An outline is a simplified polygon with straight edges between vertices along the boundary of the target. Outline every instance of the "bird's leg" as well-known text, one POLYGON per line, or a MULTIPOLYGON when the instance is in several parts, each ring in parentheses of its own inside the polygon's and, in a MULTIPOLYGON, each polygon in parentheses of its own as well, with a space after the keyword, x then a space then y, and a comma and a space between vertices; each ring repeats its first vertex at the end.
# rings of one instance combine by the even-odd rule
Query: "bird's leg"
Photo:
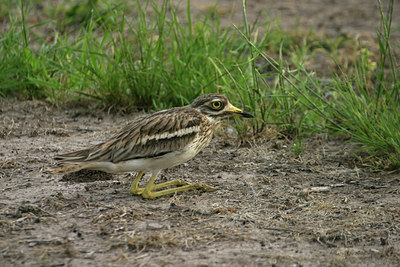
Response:
MULTIPOLYGON (((139 195, 143 193, 144 188, 139 188, 139 186, 138 186, 144 174, 144 171, 140 171, 136 176, 131 186, 130 191, 133 194, 139 195)), ((185 181, 181 180, 172 180, 174 181, 169 181, 164 183, 153 185, 151 189, 153 190, 157 190, 165 187, 174 186, 188 185, 189 183, 185 181)))
POLYGON ((139 188, 138 186, 140 181, 144 174, 144 171, 140 171, 135 178, 131 186, 130 191, 133 194, 139 195, 143 193, 144 188, 139 188))
POLYGON ((154 184, 155 178, 156 180, 157 175, 153 174, 148 183, 144 189, 142 193, 142 197, 145 198, 151 198, 151 199, 162 196, 179 192, 195 189, 201 189, 205 191, 213 191, 217 190, 216 188, 209 186, 205 184, 197 183, 193 184, 189 184, 188 182, 181 180, 174 180, 159 184, 155 185, 154 184), (156 190, 161 189, 170 186, 178 186, 180 187, 176 187, 159 191, 153 191, 156 190))
POLYGON ((175 180, 169 181, 162 183, 153 185, 152 190, 156 190, 171 186, 179 186, 188 185, 189 183, 183 180, 179 179, 175 180))

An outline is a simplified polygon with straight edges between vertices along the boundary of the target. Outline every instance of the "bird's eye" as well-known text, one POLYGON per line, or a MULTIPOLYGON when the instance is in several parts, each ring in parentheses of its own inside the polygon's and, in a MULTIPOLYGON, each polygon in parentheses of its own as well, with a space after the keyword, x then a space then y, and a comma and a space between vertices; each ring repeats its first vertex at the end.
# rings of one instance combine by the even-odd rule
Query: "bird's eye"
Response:
POLYGON ((221 101, 215 101, 211 103, 211 107, 216 110, 218 110, 222 109, 223 105, 221 101))

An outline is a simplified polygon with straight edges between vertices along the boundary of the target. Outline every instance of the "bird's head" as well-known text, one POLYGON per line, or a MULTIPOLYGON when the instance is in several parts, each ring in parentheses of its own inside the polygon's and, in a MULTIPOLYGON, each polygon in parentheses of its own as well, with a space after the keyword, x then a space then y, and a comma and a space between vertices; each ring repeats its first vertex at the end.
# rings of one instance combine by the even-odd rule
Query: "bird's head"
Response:
POLYGON ((199 111, 205 115, 213 120, 219 121, 219 120, 235 115, 237 115, 248 118, 253 118, 253 115, 238 108, 232 105, 229 101, 224 95, 218 94, 204 94, 196 98, 190 106, 191 107, 199 111))

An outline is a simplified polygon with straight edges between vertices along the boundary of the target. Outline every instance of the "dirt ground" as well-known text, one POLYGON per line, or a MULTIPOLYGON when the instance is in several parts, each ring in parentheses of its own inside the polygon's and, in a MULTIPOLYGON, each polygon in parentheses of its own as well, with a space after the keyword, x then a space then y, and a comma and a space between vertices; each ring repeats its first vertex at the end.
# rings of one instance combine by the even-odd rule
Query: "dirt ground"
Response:
MULTIPOLYGON (((249 22, 262 21, 266 18, 274 20, 278 17, 279 23, 284 30, 292 30, 298 28, 308 30, 312 28, 316 31, 329 36, 348 35, 357 38, 364 35, 369 35, 374 38, 376 31, 380 24, 380 17, 377 0, 350 0, 346 1, 342 0, 282 0, 278 1, 270 0, 247 0, 247 12, 249 22)), ((222 17, 222 21, 223 25, 230 25, 234 23, 237 25, 243 21, 242 14, 242 0, 220 0, 218 6, 217 11, 222 17)), ((194 11, 199 13, 203 11, 209 10, 214 6, 216 1, 203 0, 199 1, 190 1, 194 11)), ((393 22, 392 25, 393 29, 400 26, 400 0, 394 0, 393 22)), ((386 11, 388 0, 382 0, 382 5, 386 11)), ((392 33, 396 38, 400 37, 400 31, 392 33)))
MULTIPOLYGON (((63 176, 50 174, 47 169, 55 164, 53 156, 59 153, 71 151, 105 140, 136 115, 113 115, 88 109, 86 105, 57 108, 40 101, 0 100, 0 266, 7 266, 228 266, 398 266, 400 261, 400 175, 395 173, 375 172, 357 165, 350 145, 345 145, 343 140, 319 136, 305 142, 305 154, 297 158, 293 153, 290 141, 273 139, 251 145, 239 145, 231 131, 223 127, 207 148, 192 160, 182 165, 164 171, 158 182, 177 178, 209 184, 220 189, 215 192, 190 191, 153 200, 145 200, 128 192, 133 178, 127 174, 113 175, 91 172, 63 176)), ((280 13, 282 27, 291 28, 298 20, 306 27, 313 25, 320 31, 330 34, 373 34, 379 22, 375 1, 370 0, 334 1, 285 1, 249 1, 248 12, 254 16, 263 8, 269 8, 273 17, 280 13)), ((239 21, 240 2, 221 1, 220 13, 234 5, 238 10, 231 19, 239 21)), ((209 7, 208 1, 193 1, 192 5, 198 12, 209 7)), ((228 25, 231 20, 227 16, 222 18, 228 25)))
POLYGON ((229 131, 221 130, 209 147, 188 163, 165 171, 158 181, 180 178, 192 182, 200 181, 220 189, 215 192, 192 191, 153 200, 145 200, 128 192, 132 178, 128 174, 112 175, 101 173, 81 173, 63 176, 48 173, 48 168, 54 164, 52 157, 57 153, 75 150, 106 139, 133 117, 91 113, 85 107, 58 109, 40 101, 10 102, 2 101, 0 115, 1 132, 0 173, 0 266, 112 266, 205 265, 334 266, 366 265, 375 266, 396 266, 400 260, 400 174, 376 173, 357 166, 348 146, 343 145, 343 140, 331 140, 321 136, 307 142, 305 155, 296 158, 291 151, 291 143, 284 140, 270 140, 265 143, 239 147, 229 131))

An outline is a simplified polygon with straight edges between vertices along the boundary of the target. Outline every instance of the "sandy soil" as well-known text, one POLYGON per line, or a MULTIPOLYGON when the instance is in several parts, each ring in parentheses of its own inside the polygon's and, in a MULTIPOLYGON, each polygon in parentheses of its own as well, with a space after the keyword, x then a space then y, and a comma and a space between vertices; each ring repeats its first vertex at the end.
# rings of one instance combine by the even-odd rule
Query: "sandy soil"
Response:
POLYGON ((222 129, 207 149, 186 164, 165 171, 158 181, 180 178, 191 182, 200 181, 219 188, 215 193, 194 191, 147 201, 128 192, 132 177, 126 174, 112 175, 100 173, 80 173, 66 176, 49 174, 47 169, 54 164, 52 157, 57 153, 74 150, 106 139, 133 117, 91 113, 84 108, 56 109, 43 102, 34 101, 16 102, 1 102, 0 125, 1 146, 0 175, 0 261, 3 266, 19 265, 71 266, 128 265, 272 265, 308 266, 313 265, 396 265, 400 259, 400 174, 376 173, 357 166, 348 146, 343 145, 343 140, 330 140, 322 136, 307 142, 305 154, 301 157, 293 157, 291 144, 284 140, 271 140, 248 147, 238 145, 235 139, 222 129))
MULTIPOLYGON (((342 0, 282 0, 278 1, 270 0, 247 0, 247 12, 249 22, 262 21, 266 18, 273 20, 279 18, 279 24, 286 30, 302 29, 307 31, 312 28, 316 31, 328 36, 332 36, 347 35, 355 38, 359 38, 366 35, 374 38, 380 25, 380 16, 377 1, 373 0, 350 0, 346 1, 342 0)), ((221 17, 223 25, 229 26, 233 23, 237 25, 243 21, 242 14, 242 0, 222 0, 218 1, 203 0, 199 1, 192 1, 191 5, 195 14, 200 14, 205 11, 212 10, 217 2, 218 6, 217 11, 221 17)), ((400 8, 400 0, 395 0, 392 27, 394 29, 400 26, 400 8)), ((389 0, 381 0, 385 11, 389 0)), ((400 38, 400 31, 392 33, 394 37, 400 38)), ((181 7, 182 12, 186 11, 184 3, 181 7)))
MULTIPOLYGON (((158 182, 179 178, 192 182, 200 181, 220 189, 215 192, 192 191, 153 200, 146 200, 128 193, 132 177, 127 174, 114 175, 92 172, 64 176, 50 174, 47 169, 54 165, 53 156, 59 153, 75 150, 105 140, 136 115, 111 115, 80 106, 56 108, 39 101, 0 101, 0 266, 171 266, 217 265, 226 266, 262 265, 273 266, 397 266, 400 261, 400 174, 380 172, 376 173, 357 165, 349 145, 344 145, 344 141, 320 136, 306 142, 304 155, 297 157, 291 153, 292 144, 285 140, 266 140, 250 146, 239 145, 236 139, 223 128, 204 151, 188 163, 164 171, 158 182)), ((284 27, 295 25, 297 16, 304 26, 315 25, 318 30, 331 34, 373 34, 379 21, 375 1, 356 0, 350 1, 249 1, 248 11, 253 17, 266 5, 274 16, 279 13, 284 27)), ((205 0, 192 5, 197 11, 206 10, 209 5, 205 0)), ((223 8, 231 9, 229 2, 222 1, 219 13, 224 14, 223 8)), ((240 9, 240 2, 236 1, 231 4, 240 9)), ((225 24, 231 21, 226 15, 225 24)))

